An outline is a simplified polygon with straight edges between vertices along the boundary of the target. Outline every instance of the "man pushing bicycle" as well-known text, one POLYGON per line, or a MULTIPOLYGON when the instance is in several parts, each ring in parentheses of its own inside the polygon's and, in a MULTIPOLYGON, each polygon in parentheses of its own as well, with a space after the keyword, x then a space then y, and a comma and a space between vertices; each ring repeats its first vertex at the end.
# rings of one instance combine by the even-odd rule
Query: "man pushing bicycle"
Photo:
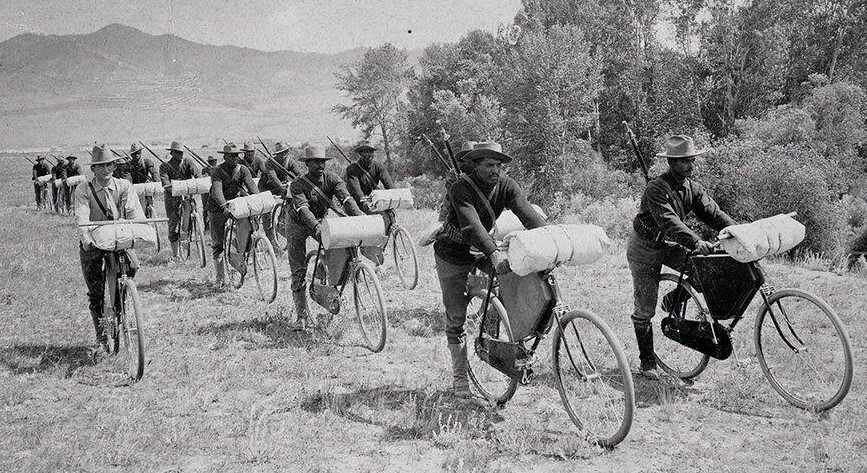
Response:
POLYGON ((178 141, 173 141, 168 149, 171 159, 159 166, 159 178, 165 191, 164 202, 166 216, 169 220, 168 226, 169 232, 169 239, 173 259, 177 260, 180 256, 179 249, 179 241, 187 235, 182 235, 188 228, 190 208, 182 204, 184 198, 171 196, 171 180, 183 180, 201 177, 201 170, 192 158, 185 158, 183 146, 178 141))
MULTIPOLYGON (((737 224, 717 204, 701 185, 690 179, 693 172, 695 157, 707 152, 696 148, 692 139, 685 135, 673 135, 666 140, 665 151, 655 156, 667 158, 669 167, 667 171, 649 182, 643 193, 638 213, 633 222, 633 231, 628 241, 627 258, 633 281, 634 297, 634 312, 632 317, 639 353, 641 374, 651 379, 659 379, 654 351, 653 333, 651 319, 654 315, 658 296, 661 269, 663 265, 682 272, 688 276, 692 273, 692 267, 683 267, 687 260, 687 250, 709 255, 713 250, 713 244, 702 239, 683 222, 691 211, 703 222, 718 231, 727 226, 737 224)), ((665 312, 673 309, 673 305, 683 302, 682 289, 678 288, 663 296, 662 307, 665 312)))
POLYGON ((468 275, 476 259, 469 251, 474 247, 484 254, 498 272, 507 272, 508 268, 490 232, 501 213, 507 208, 513 211, 528 230, 546 225, 544 219, 531 207, 524 192, 515 180, 502 174, 502 166, 513 159, 502 152, 502 146, 495 142, 479 142, 464 156, 464 161, 470 165, 469 172, 458 178, 448 191, 450 209, 442 231, 434 244, 435 262, 446 313, 446 334, 452 363, 454 395, 465 400, 471 397, 467 368, 467 348, 465 332, 466 312, 469 300, 466 290, 468 275))

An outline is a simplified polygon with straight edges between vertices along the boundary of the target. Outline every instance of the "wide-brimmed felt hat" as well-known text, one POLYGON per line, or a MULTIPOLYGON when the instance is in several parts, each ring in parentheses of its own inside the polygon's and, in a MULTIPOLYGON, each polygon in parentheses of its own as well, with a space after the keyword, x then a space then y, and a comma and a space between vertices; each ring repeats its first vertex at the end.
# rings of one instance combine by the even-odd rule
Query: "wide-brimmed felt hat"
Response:
POLYGON ((455 158, 459 161, 463 159, 469 152, 473 150, 474 147, 477 142, 475 141, 465 141, 462 145, 459 151, 455 154, 455 158))
POLYGON ((144 149, 143 146, 140 145, 136 143, 132 143, 134 144, 131 144, 129 154, 131 155, 140 152, 144 149))
POLYGON ((91 151, 92 160, 87 164, 91 166, 102 164, 106 164, 113 163, 124 158, 114 155, 105 144, 98 146, 94 145, 91 151))
POLYGON ((277 142, 275 145, 275 149, 273 153, 275 155, 276 155, 290 151, 290 147, 289 147, 281 142, 277 142))
POLYGON ((35 161, 40 161, 45 159, 45 158, 41 156, 37 156, 35 159, 37 160, 35 161))
POLYGON ((300 157, 298 161, 319 160, 330 160, 331 157, 326 156, 324 149, 317 146, 309 146, 305 148, 305 152, 304 156, 300 157))
POLYGON ((77 157, 73 155, 70 155, 65 158, 68 160, 76 160, 77 158, 77 157))
POLYGON ((219 154, 228 155, 239 155, 243 153, 243 152, 238 146, 233 143, 227 143, 220 152, 218 151, 219 154))
POLYGON ((217 158, 212 155, 210 155, 209 157, 208 155, 207 162, 210 163, 215 163, 219 160, 217 158))
POLYGON ((255 149, 251 144, 244 142, 246 143, 243 143, 242 151, 247 152, 253 152, 256 150, 255 149))
POLYGON ((692 138, 686 135, 672 135, 665 141, 665 150, 661 153, 656 154, 657 157, 662 157, 675 159, 691 157, 701 155, 707 151, 702 149, 697 149, 692 138))
POLYGON ((361 141, 354 149, 354 151, 358 153, 366 151, 374 151, 378 148, 373 147, 368 141, 361 141))
POLYGON ((504 163, 512 161, 512 157, 502 152, 502 147, 499 143, 492 141, 474 143, 473 149, 466 154, 464 158, 465 161, 477 161, 481 159, 490 158, 497 159, 504 163))
POLYGON ((184 151, 183 147, 182 146, 179 142, 175 141, 173 141, 168 149, 167 147, 166 150, 173 151, 177 151, 183 153, 184 151))

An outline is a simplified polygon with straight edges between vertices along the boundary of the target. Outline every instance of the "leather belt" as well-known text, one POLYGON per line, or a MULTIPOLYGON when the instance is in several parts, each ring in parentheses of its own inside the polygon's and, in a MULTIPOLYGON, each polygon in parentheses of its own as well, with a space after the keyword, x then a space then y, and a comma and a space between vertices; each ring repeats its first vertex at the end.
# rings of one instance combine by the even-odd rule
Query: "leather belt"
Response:
POLYGON ((645 240, 653 242, 661 242, 665 241, 665 236, 662 232, 658 230, 658 227, 652 227, 643 222, 640 218, 636 217, 633 224, 633 228, 639 237, 645 240))

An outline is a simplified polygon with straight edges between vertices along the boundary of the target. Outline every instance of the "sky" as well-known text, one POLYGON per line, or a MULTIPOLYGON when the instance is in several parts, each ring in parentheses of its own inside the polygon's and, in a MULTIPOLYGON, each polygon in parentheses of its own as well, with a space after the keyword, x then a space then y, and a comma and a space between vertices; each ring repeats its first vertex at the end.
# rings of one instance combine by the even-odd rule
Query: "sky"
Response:
POLYGON ((210 0, 1 0, 0 5, 0 41, 26 32, 63 35, 90 33, 112 23, 128 25, 152 34, 171 33, 195 42, 217 45, 232 45, 268 51, 285 50, 332 53, 358 47, 370 47, 389 42, 400 48, 417 49, 432 43, 457 41, 467 30, 480 29, 496 32, 498 24, 509 24, 520 7, 519 0, 210 0))

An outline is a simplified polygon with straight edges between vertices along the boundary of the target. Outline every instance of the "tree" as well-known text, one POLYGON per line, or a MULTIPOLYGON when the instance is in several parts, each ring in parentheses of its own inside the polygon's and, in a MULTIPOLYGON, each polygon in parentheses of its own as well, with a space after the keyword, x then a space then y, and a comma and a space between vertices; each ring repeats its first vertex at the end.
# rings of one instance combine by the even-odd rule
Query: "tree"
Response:
POLYGON ((335 75, 338 81, 337 88, 345 92, 351 103, 350 105, 340 104, 333 107, 333 111, 340 114, 345 118, 351 120, 353 127, 361 128, 364 138, 369 139, 376 131, 381 135, 386 156, 386 164, 391 167, 392 157, 392 138, 400 121, 400 110, 402 106, 402 98, 410 81, 414 78, 414 73, 408 62, 406 53, 387 43, 379 47, 368 50, 356 64, 342 67, 335 75))

